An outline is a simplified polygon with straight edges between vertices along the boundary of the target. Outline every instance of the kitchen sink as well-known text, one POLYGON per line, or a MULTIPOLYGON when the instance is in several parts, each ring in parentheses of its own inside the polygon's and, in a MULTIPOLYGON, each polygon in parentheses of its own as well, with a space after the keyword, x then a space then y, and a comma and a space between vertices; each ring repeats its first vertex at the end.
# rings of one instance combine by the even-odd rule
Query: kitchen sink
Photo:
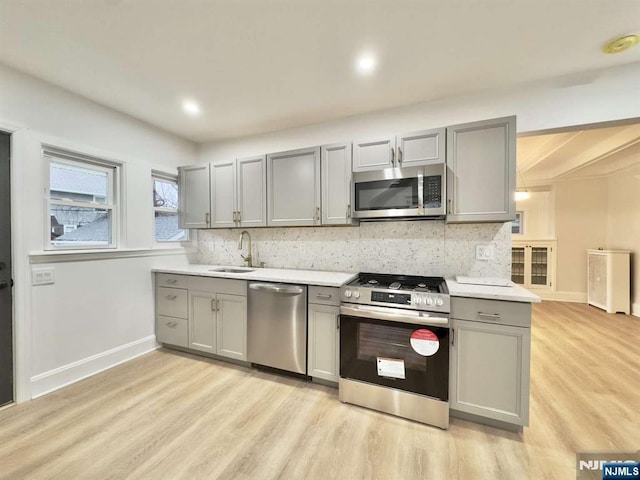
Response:
POLYGON ((253 270, 255 269, 236 267, 221 267, 217 268, 210 269, 208 270, 214 272, 229 273, 247 273, 255 271, 253 270))

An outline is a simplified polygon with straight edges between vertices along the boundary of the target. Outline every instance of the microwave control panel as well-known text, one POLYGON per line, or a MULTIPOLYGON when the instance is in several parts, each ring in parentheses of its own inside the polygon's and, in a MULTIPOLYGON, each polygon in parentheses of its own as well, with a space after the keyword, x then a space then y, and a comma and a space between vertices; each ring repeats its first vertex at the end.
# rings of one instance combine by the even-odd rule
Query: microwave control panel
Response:
POLYGON ((435 176, 428 176, 424 177, 424 208, 438 208, 442 206, 442 178, 439 174, 435 176))

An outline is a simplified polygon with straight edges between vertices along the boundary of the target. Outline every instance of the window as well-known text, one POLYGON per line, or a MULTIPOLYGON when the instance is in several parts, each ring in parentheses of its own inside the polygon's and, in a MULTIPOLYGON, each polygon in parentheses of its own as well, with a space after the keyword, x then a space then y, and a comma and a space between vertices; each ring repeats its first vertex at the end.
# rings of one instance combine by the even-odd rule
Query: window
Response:
POLYGON ((177 178, 176 176, 154 172, 152 176, 153 182, 154 233, 156 242, 176 242, 187 241, 189 238, 189 231, 184 229, 180 229, 178 223, 178 205, 179 199, 177 178))
POLYGON ((521 235, 524 234, 524 223, 523 225, 524 214, 521 210, 516 213, 515 219, 512 223, 512 234, 517 234, 521 235))
POLYGON ((45 248, 55 249, 116 248, 117 242, 118 184, 120 165, 114 163, 59 150, 45 148, 44 155, 49 171, 49 186, 46 199, 48 231, 45 248))

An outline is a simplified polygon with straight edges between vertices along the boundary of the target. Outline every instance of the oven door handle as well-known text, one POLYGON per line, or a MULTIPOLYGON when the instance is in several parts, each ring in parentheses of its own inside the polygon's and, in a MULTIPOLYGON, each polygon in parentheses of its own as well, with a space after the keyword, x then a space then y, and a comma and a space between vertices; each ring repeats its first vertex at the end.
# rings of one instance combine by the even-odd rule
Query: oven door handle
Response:
POLYGON ((442 326, 446 327, 450 324, 447 316, 432 316, 428 313, 415 311, 399 311, 396 309, 392 309, 368 306, 351 306, 341 305, 340 310, 341 314, 357 317, 384 320, 407 323, 419 325, 434 326, 442 326))

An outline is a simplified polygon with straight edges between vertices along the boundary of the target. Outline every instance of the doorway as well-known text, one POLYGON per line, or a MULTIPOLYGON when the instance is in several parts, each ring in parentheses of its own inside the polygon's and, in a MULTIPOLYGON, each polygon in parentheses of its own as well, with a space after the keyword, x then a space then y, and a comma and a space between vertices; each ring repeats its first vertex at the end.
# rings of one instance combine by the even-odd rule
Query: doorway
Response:
POLYGON ((4 132, 0 132, 0 406, 13 402, 14 381, 13 376, 13 331, 11 261, 11 225, 10 184, 10 135, 4 132))

